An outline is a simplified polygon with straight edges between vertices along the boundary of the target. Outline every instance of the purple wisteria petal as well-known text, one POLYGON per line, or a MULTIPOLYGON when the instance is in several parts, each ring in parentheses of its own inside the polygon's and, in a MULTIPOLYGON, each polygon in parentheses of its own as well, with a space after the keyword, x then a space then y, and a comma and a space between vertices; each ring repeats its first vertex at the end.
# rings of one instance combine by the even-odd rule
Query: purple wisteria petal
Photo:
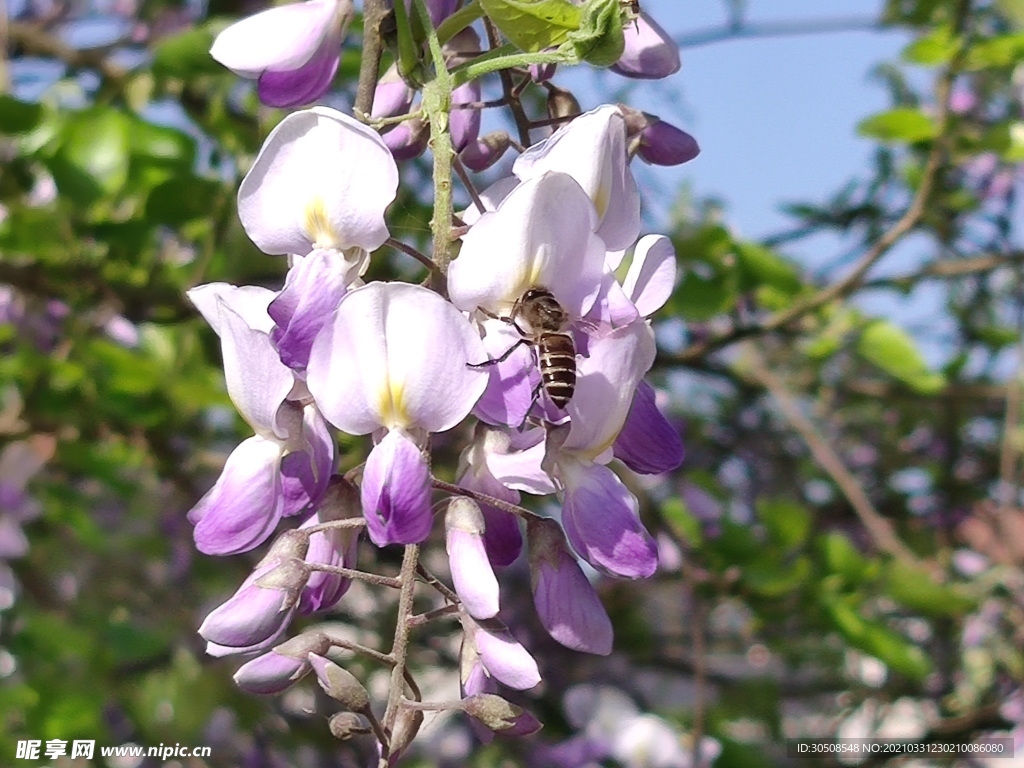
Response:
POLYGON ((450 126, 453 146, 456 152, 460 152, 478 138, 481 124, 481 112, 479 108, 461 108, 457 105, 477 104, 482 100, 480 80, 474 80, 456 88, 452 93, 451 101, 450 126))
POLYGON ((397 162, 404 162, 419 156, 426 150, 429 140, 429 126, 421 119, 413 118, 395 126, 381 137, 383 141, 397 162))
POLYGON ((333 250, 317 250, 304 257, 298 257, 288 272, 284 288, 269 306, 267 311, 277 326, 271 334, 283 364, 300 372, 305 369, 313 341, 332 313, 336 310, 347 290, 348 284, 357 277, 352 263, 333 250))
POLYGON ((571 421, 570 431, 562 449, 592 460, 602 460, 602 455, 611 448, 625 421, 633 400, 633 393, 638 383, 653 364, 656 352, 653 333, 645 322, 637 322, 628 326, 616 329, 604 336, 590 339, 589 356, 579 359, 575 393, 567 408, 571 421))
POLYGON ((660 474, 680 467, 684 457, 684 449, 681 437, 676 429, 657 408, 654 388, 645 381, 641 381, 636 388, 632 404, 624 425, 613 445, 614 456, 634 471, 643 474, 660 474))
POLYGON ((540 286, 546 287, 570 314, 580 318, 588 311, 598 293, 604 269, 605 246, 594 233, 596 222, 594 207, 586 193, 572 177, 565 173, 550 172, 539 174, 515 188, 494 210, 481 216, 464 237, 459 257, 452 263, 448 274, 450 299, 460 309, 473 310, 479 307, 498 314, 507 314, 516 300, 528 289, 540 286))
POLYGON ((375 250, 390 236, 384 221, 385 208, 395 199, 399 173, 390 152, 376 131, 337 110, 317 107, 288 115, 268 136, 250 171, 242 181, 238 195, 239 216, 250 239, 266 254, 306 254, 318 248, 347 252, 351 249, 375 250))
POLYGON ((483 538, 485 522, 482 511, 476 503, 468 499, 456 497, 451 501, 445 518, 446 530, 446 547, 454 586, 464 608, 475 619, 486 619, 495 616, 499 609, 499 586, 487 554, 483 538))
POLYGON ((543 465, 547 451, 542 430, 530 430, 539 441, 520 450, 514 450, 506 452, 492 451, 487 453, 486 461, 488 470, 497 481, 508 488, 538 495, 553 494, 557 489, 543 465))
POLYGON ((26 499, 22 493, 28 481, 39 472, 53 455, 56 447, 56 441, 52 436, 36 435, 28 439, 8 443, 0 453, 0 511, 15 515, 22 521, 29 518, 20 511, 25 505, 26 499))
POLYGON ((565 646, 579 651, 607 656, 612 651, 613 633, 612 624, 593 586, 583 572, 576 559, 569 551, 560 527, 554 520, 531 520, 528 527, 531 580, 535 604, 540 621, 553 639, 565 646))
POLYGON ((327 421, 349 434, 367 434, 383 426, 393 430, 417 427, 432 433, 451 429, 467 416, 487 386, 488 373, 468 365, 486 359, 483 345, 473 325, 451 304, 427 288, 401 283, 373 283, 349 292, 336 313, 315 340, 307 369, 307 384, 327 421))
POLYGON ((315 56, 327 38, 333 38, 336 49, 342 37, 343 28, 352 12, 352 3, 348 0, 311 0, 304 2, 275 7, 246 18, 224 29, 215 39, 210 51, 213 58, 236 73, 244 77, 254 78, 269 70, 290 71, 300 68, 315 56))
POLYGON ((597 300, 586 318, 590 322, 605 328, 614 328, 626 326, 639 319, 641 315, 613 274, 609 272, 604 275, 600 292, 597 300))
POLYGON ((212 555, 228 555, 248 551, 265 541, 277 526, 283 514, 284 501, 279 470, 282 449, 278 443, 255 436, 244 441, 229 455, 222 472, 214 486, 196 505, 187 516, 195 523, 194 538, 198 551, 212 555))
POLYGON ((533 394, 540 383, 540 375, 531 346, 522 343, 522 336, 511 324, 495 319, 488 319, 481 324, 484 330, 483 343, 489 360, 498 360, 515 346, 519 346, 506 359, 483 368, 489 375, 487 387, 473 411, 478 418, 490 424, 517 427, 523 423, 533 403, 533 394))
MULTIPOLYGON (((508 489, 495 479, 487 467, 485 454, 490 443, 502 437, 501 433, 487 430, 486 437, 477 440, 463 452, 457 484, 461 487, 497 498, 513 504, 519 504, 520 495, 517 491, 508 489)), ((497 567, 508 566, 518 558, 522 548, 522 535, 516 516, 487 504, 479 503, 484 519, 484 545, 491 564, 497 567)))
POLYGON ((640 134, 640 141, 637 151, 638 156, 648 164, 664 166, 672 166, 682 164, 696 158, 700 152, 699 145, 693 136, 669 123, 660 120, 656 120, 645 127, 640 134))
POLYGON ((517 159, 513 167, 514 174, 525 182, 547 172, 567 173, 576 180, 593 202, 600 222, 596 232, 611 251, 628 248, 636 240, 640 230, 640 197, 627 159, 625 118, 615 105, 605 105, 580 116, 560 128, 547 139, 532 146, 517 159))
POLYGON ((243 318, 227 306, 221 298, 221 346, 225 379, 228 393, 239 412, 256 433, 265 437, 288 438, 286 429, 278 420, 279 410, 294 385, 294 377, 291 370, 281 362, 268 334, 250 328, 243 318))
POLYGON ((526 690, 538 684, 541 678, 536 662, 526 649, 506 631, 490 631, 479 626, 473 637, 480 659, 488 674, 503 684, 517 690, 526 690))
POLYGON ((429 535, 433 520, 430 502, 430 471, 419 447, 400 430, 391 430, 372 450, 366 462, 361 488, 362 509, 367 521, 367 529, 372 542, 378 546, 419 543, 429 535))
POLYGON ((578 554, 598 570, 610 575, 633 579, 649 577, 657 568, 657 545, 640 521, 637 501, 614 473, 606 467, 597 464, 566 461, 559 465, 564 485, 562 523, 569 541, 578 554))
MULTIPOLYGON (((354 528, 332 529, 310 535, 309 547, 305 558, 306 562, 336 566, 355 567, 358 553, 359 529, 354 528)), ((326 610, 334 606, 351 586, 351 580, 334 574, 314 571, 310 576, 300 596, 299 613, 306 614, 326 610)), ((358 489, 347 481, 339 478, 333 481, 316 515, 312 516, 302 527, 308 527, 320 523, 353 518, 363 514, 358 489)))
POLYGON ((511 145, 511 138, 506 131, 495 131, 469 142, 459 154, 460 161, 470 170, 477 172, 481 172, 493 166, 505 153, 511 145))
POLYGON ((248 692, 256 694, 269 695, 281 693, 310 671, 310 667, 307 661, 278 653, 274 651, 270 651, 246 663, 235 672, 234 680, 239 687, 248 692))
POLYGON ((340 62, 341 34, 325 36, 319 46, 308 61, 296 69, 284 71, 278 70, 267 70, 259 77, 257 91, 260 101, 267 106, 278 108, 292 108, 311 104, 319 99, 329 91, 340 62))
POLYGON ((636 79, 661 79, 676 73, 681 67, 679 48, 670 35, 646 13, 641 13, 633 23, 624 28, 625 50, 617 63, 610 68, 619 74, 636 79))
POLYGON ((28 540, 23 531, 20 522, 15 519, 13 515, 7 515, 4 510, 0 507, 0 561, 22 557, 28 552, 29 546, 28 540))
POLYGON ((637 243, 631 264, 622 285, 624 292, 633 302, 641 316, 648 317, 663 306, 674 290, 677 269, 674 246, 669 238, 662 235, 645 235, 637 243))
POLYGON ((303 435, 304 449, 291 452, 283 458, 281 465, 282 493, 284 497, 283 516, 290 516, 318 503, 325 492, 333 466, 334 456, 334 441, 323 418, 314 405, 310 404, 303 409, 303 435))
POLYGON ((281 633, 291 619, 294 609, 286 607, 287 593, 283 590, 257 586, 255 582, 277 566, 277 561, 259 566, 243 583, 237 592, 223 604, 212 611, 203 622, 198 631, 205 640, 232 653, 248 650, 274 639, 281 633))
POLYGON ((375 89, 371 116, 375 118, 384 118, 407 114, 410 110, 415 94, 398 72, 397 64, 392 64, 380 78, 375 89))

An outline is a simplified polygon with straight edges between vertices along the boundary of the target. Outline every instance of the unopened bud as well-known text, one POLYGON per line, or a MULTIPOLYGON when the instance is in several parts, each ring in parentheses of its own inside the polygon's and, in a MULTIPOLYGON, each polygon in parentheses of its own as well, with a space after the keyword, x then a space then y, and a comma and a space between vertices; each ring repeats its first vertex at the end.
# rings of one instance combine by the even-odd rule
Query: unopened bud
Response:
POLYGON ((319 506, 317 518, 322 522, 359 517, 362 513, 360 491, 356 485, 341 475, 333 475, 330 479, 324 496, 319 506))
POLYGON ((362 735, 370 733, 371 729, 366 725, 360 716, 352 712, 339 712, 331 717, 328 722, 329 728, 332 735, 339 740, 346 741, 357 735, 362 735))
POLYGON ((321 688, 330 696, 341 703, 348 710, 354 712, 363 712, 369 709, 369 696, 365 687, 348 671, 322 656, 310 653, 308 659, 316 674, 321 688))
POLYGON ((395 726, 391 739, 391 750, 393 754, 400 754, 410 745, 422 726, 424 715, 423 711, 417 709, 401 708, 397 716, 395 726))
POLYGON ((422 154, 426 148, 429 137, 429 127, 423 120, 416 118, 401 123, 386 133, 382 135, 382 139, 392 153, 396 161, 402 161, 412 159, 422 154))
POLYGON ((641 132, 637 153, 640 158, 650 164, 665 166, 674 166, 690 161, 699 155, 700 149, 695 138, 686 132, 666 122, 656 119, 641 132))
POLYGON ((537 732, 542 726, 532 714, 497 695, 482 693, 463 700, 462 707, 466 713, 493 731, 507 735, 522 736, 537 732))
POLYGON ((470 142, 460 153, 459 158, 466 167, 475 172, 481 172, 490 167, 502 157, 511 144, 511 139, 507 131, 495 131, 470 142))
POLYGON ((556 87, 550 87, 548 92, 547 103, 548 114, 552 119, 556 119, 573 117, 582 113, 581 107, 578 101, 570 91, 556 87))
POLYGON ((274 653, 306 661, 309 654, 323 655, 330 649, 331 643, 327 635, 319 631, 309 631, 298 635, 274 647, 274 653))
POLYGON ((282 561, 254 582, 259 588, 280 590, 288 595, 281 610, 286 610, 294 605, 310 577, 310 571, 307 565, 303 560, 291 558, 282 561))
POLYGON ((282 533, 276 538, 265 556, 257 566, 269 565, 276 561, 284 561, 290 559, 304 560, 308 549, 308 536, 299 530, 290 530, 282 533))

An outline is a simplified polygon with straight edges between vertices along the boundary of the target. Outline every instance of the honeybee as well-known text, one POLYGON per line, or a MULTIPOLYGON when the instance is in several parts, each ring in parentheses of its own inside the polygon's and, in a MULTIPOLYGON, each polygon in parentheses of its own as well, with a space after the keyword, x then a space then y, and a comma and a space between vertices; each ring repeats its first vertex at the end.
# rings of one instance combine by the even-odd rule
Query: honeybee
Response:
POLYGON ((485 313, 491 316, 513 325, 522 337, 500 357, 472 367, 481 367, 502 362, 523 344, 528 345, 533 349, 541 376, 541 382, 534 394, 535 402, 542 388, 556 408, 564 409, 574 394, 577 375, 575 342, 567 329, 570 321, 569 315, 561 306, 550 291, 540 286, 527 290, 515 303, 508 318, 485 313))

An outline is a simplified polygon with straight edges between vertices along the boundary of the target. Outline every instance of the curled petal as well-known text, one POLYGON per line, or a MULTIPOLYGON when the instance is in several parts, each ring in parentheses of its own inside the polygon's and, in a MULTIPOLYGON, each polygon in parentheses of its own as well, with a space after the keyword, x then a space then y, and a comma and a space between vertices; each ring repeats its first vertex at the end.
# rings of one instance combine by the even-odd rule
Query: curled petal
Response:
POLYGON ((605 336, 590 339, 589 357, 579 359, 575 393, 567 408, 571 421, 570 432, 561 449, 595 460, 601 460, 602 454, 612 446, 625 421, 633 400, 633 393, 638 383, 653 364, 656 350, 652 331, 645 322, 638 322, 613 331, 605 336))
POLYGON ((335 110, 323 106, 289 114, 268 136, 253 166, 240 185, 238 196, 239 216, 250 239, 263 251, 270 254, 305 254, 317 248, 345 251, 354 247, 371 251, 382 245, 389 235, 384 220, 385 209, 395 198, 398 180, 397 168, 389 150, 374 130, 335 110))
POLYGON ((276 527, 282 516, 284 503, 280 477, 281 446, 276 442, 256 436, 241 443, 228 457, 224 469, 214 486, 197 504, 189 514, 189 519, 196 522, 194 534, 197 549, 205 554, 218 555, 236 554, 250 550, 266 540, 276 527))
POLYGON ((239 315, 250 329, 268 334, 274 329, 274 321, 268 313, 268 307, 277 295, 268 289, 256 286, 235 286, 227 283, 215 282, 198 286, 187 291, 187 296, 218 336, 222 336, 221 305, 226 307, 239 315))
POLYGON ((661 235, 646 235, 637 243, 633 258, 623 284, 623 290, 632 301, 641 315, 648 317, 663 306, 673 291, 676 275, 675 251, 670 239, 661 235))
POLYGON ((344 297, 348 284, 357 277, 355 265, 336 251, 318 250, 296 260, 289 270, 284 288, 269 306, 267 311, 277 325, 270 336, 276 345, 282 362, 290 368, 301 371, 305 368, 314 339, 344 297))
POLYGON ((667 77, 678 72, 681 66, 679 48, 668 33, 646 13, 641 13, 632 24, 624 28, 625 49, 618 62, 611 67, 613 71, 625 76, 637 79, 659 79, 667 77))
POLYGON ((245 691, 256 694, 267 695, 281 693, 310 671, 310 667, 307 661, 280 654, 274 651, 270 651, 248 662, 238 669, 234 676, 235 683, 245 691))
POLYGON ((441 432, 456 426, 471 410, 487 386, 487 372, 467 365, 485 359, 484 348, 476 331, 457 309, 437 294, 422 287, 399 283, 372 283, 348 293, 333 318, 314 341, 307 372, 307 384, 322 412, 331 423, 349 434, 367 434, 383 426, 390 429, 418 427, 430 432, 441 432))
POLYGON ((525 445, 521 449, 504 452, 495 450, 486 453, 486 463, 488 471, 497 481, 507 488, 539 495, 554 493, 557 489, 543 465, 547 451, 542 430, 531 430, 529 434, 537 439, 533 444, 525 445))
POLYGON ((529 288, 541 286, 547 288, 570 314, 580 318, 588 311, 599 291, 605 256, 605 246, 594 233, 595 223, 594 207, 580 185, 568 174, 551 172, 540 174, 516 187, 494 210, 481 216, 464 237, 460 255, 451 265, 448 277, 451 301, 461 309, 472 310, 480 307, 499 314, 508 312, 516 300, 529 288))
POLYGON ((311 60, 322 46, 326 38, 333 37, 336 49, 340 41, 345 15, 352 10, 350 0, 309 0, 309 2, 297 3, 272 8, 244 19, 226 28, 216 37, 209 54, 219 62, 241 76, 253 78, 268 70, 281 71, 296 70, 311 60))
POLYGON ((464 498, 455 498, 450 503, 446 518, 446 545, 454 586, 463 606, 470 615, 477 619, 487 619, 496 615, 499 608, 499 587, 486 551, 483 537, 485 522, 482 511, 475 502, 464 498))
POLYGON ((340 38, 328 37, 323 42, 313 57, 299 68, 291 71, 265 71, 258 80, 257 91, 260 101, 267 106, 278 108, 292 108, 312 104, 323 96, 329 91, 340 62, 340 38))
POLYGON ((639 520, 637 501, 612 471, 602 465, 564 461, 559 466, 565 487, 563 501, 563 526, 570 542, 577 553, 598 570, 611 575, 632 579, 649 577, 657 568, 657 545, 639 520))
POLYGON ((227 391, 238 411, 257 433, 266 437, 288 438, 286 428, 278 422, 279 411, 294 384, 294 377, 290 369, 282 363, 267 334, 250 328, 243 318, 228 307, 221 301, 221 347, 227 391))
POLYGON ((210 613, 199 628, 199 634, 209 642, 235 652, 247 650, 276 638, 290 621, 294 609, 286 608, 287 593, 283 590, 256 586, 255 581, 276 567, 274 563, 257 568, 230 599, 210 613))
POLYGON ((367 459, 361 489, 361 500, 370 538, 378 547, 393 544, 411 544, 423 541, 429 534, 432 523, 430 500, 430 475, 428 466, 418 446, 399 430, 391 430, 374 448, 367 459))
POLYGON ((608 656, 612 649, 613 631, 611 622, 593 586, 584 574, 575 557, 569 552, 563 535, 557 523, 552 520, 531 521, 528 527, 531 579, 535 604, 539 618, 553 639, 565 646, 579 651, 608 656))
POLYGON ((474 641, 482 663, 489 675, 505 685, 518 690, 526 690, 538 684, 541 678, 536 662, 526 649, 506 631, 490 631, 479 626, 474 634, 474 641))
POLYGON ((577 181, 593 202, 600 222, 597 233, 611 251, 627 248, 636 240, 640 229, 640 200, 638 191, 628 163, 625 120, 620 110, 612 105, 605 105, 572 120, 546 139, 531 147, 518 158, 513 167, 514 174, 524 181, 552 171, 567 173, 577 181))
POLYGON ((638 384, 626 421, 613 446, 614 455, 634 471, 643 474, 659 474, 676 469, 681 465, 684 455, 683 443, 678 432, 657 407, 655 400, 655 390, 644 380, 638 384))

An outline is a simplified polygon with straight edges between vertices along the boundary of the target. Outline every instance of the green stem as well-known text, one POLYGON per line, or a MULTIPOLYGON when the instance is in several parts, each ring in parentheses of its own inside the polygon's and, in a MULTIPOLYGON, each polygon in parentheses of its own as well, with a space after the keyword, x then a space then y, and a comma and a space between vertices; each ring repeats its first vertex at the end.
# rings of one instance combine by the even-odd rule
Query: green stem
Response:
POLYGON ((452 85, 456 87, 495 71, 517 67, 526 67, 537 64, 561 63, 570 64, 578 63, 576 57, 568 50, 559 49, 529 53, 520 51, 516 46, 509 44, 487 52, 466 63, 454 68, 451 73, 452 85))
POLYGON ((479 0, 473 0, 443 21, 436 30, 439 42, 443 45, 449 41, 457 34, 478 19, 483 17, 484 13, 479 0))
POLYGON ((398 2, 393 4, 397 31, 397 35, 399 58, 399 71, 403 77, 407 77, 413 73, 417 65, 418 58, 409 16, 404 2, 398 2))

